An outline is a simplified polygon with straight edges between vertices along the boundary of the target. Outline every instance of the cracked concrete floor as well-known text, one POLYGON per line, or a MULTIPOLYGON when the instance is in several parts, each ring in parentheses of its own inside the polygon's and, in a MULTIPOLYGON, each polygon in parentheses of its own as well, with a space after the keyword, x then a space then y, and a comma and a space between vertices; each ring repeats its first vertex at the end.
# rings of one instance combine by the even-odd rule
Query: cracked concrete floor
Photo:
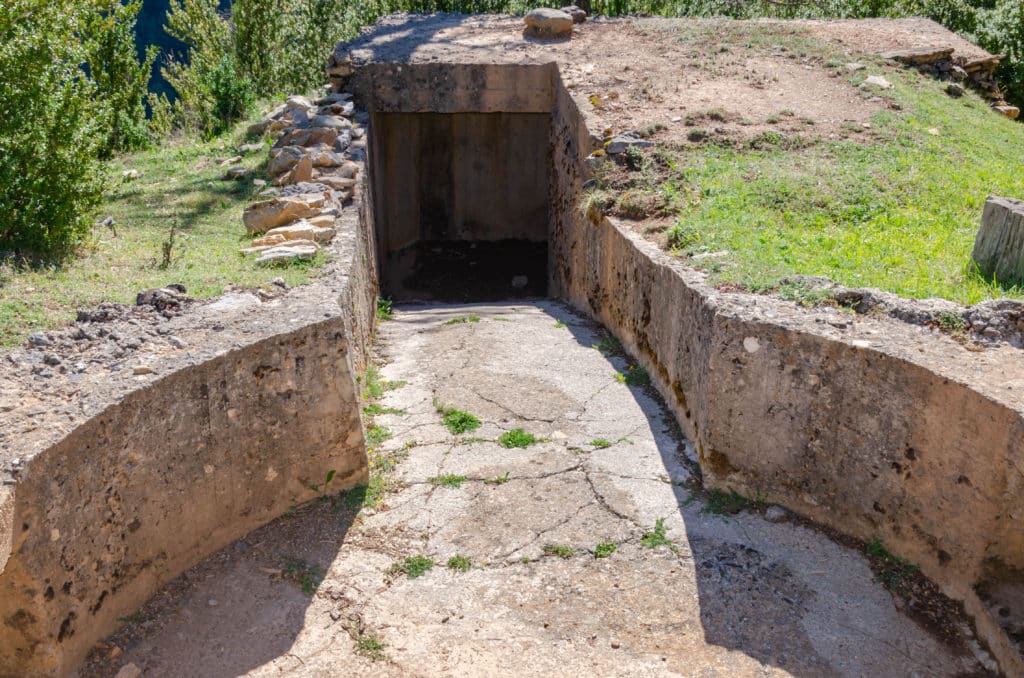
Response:
POLYGON ((690 474, 686 446, 659 400, 643 389, 617 380, 627 360, 596 351, 601 329, 555 302, 534 303, 400 308, 378 329, 383 378, 405 384, 385 391, 378 405, 402 412, 374 416, 393 435, 374 452, 378 459, 401 460, 384 478, 387 491, 378 508, 348 509, 346 499, 314 503, 255 532, 172 582, 85 663, 82 675, 111 675, 130 661, 148 676, 421 675, 940 676, 974 672, 974 657, 953 651, 902 614, 860 554, 794 522, 770 523, 757 514, 712 515, 686 490, 690 474), (484 423, 475 431, 453 436, 443 425, 436 404, 471 412, 484 423), (411 556, 427 556, 437 564, 418 578, 388 572, 394 563, 411 556), (542 441, 524 448, 507 449, 494 442, 503 432, 520 427, 542 441), (648 547, 641 539, 662 519, 672 546, 648 547), (445 567, 452 556, 468 557, 473 568, 464 573, 445 567), (430 481, 445 474, 467 478, 459 487, 440 486, 430 481), (599 542, 618 546, 609 557, 594 557, 599 542), (545 546, 570 547, 572 556, 545 555, 545 546))

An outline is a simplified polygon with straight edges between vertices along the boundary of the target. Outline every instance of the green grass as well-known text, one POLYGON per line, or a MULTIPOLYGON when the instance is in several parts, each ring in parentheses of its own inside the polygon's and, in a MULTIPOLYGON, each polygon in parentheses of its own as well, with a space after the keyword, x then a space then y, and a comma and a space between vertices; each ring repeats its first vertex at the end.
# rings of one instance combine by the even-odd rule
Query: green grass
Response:
MULTIPOLYGON (((271 279, 282 277, 290 286, 308 281, 323 258, 281 268, 257 267, 252 258, 242 258, 237 250, 250 245, 241 218, 243 208, 257 199, 251 178, 238 181, 221 181, 224 170, 214 159, 233 156, 241 136, 225 136, 205 143, 194 140, 173 141, 154 149, 122 156, 110 163, 111 183, 96 219, 114 216, 116 232, 104 226, 95 226, 90 241, 76 258, 64 265, 22 270, 0 265, 0 346, 16 345, 33 331, 55 327, 74 320, 76 310, 93 306, 105 301, 133 303, 138 291, 174 283, 184 283, 190 296, 208 298, 221 294, 228 285, 269 288, 271 279), (163 247, 173 224, 177 224, 169 265, 163 266, 163 247), (130 167, 144 173, 140 179, 124 182, 120 173, 130 167)), ((255 169, 269 157, 264 151, 245 156, 240 164, 255 169)))
POLYGON ((496 485, 501 485, 509 482, 510 478, 510 472, 506 472, 505 474, 488 479, 484 481, 485 484, 496 485))
POLYGON ((705 506, 701 509, 703 513, 718 515, 733 515, 745 510, 751 511, 762 510, 767 506, 762 499, 745 497, 732 490, 728 491, 717 489, 708 490, 705 506))
POLYGON ((506 432, 501 435, 498 440, 499 444, 508 449, 515 448, 524 448, 536 442, 536 437, 532 434, 525 432, 522 428, 518 428, 506 432))
POLYGON ((386 427, 373 424, 366 429, 366 444, 371 447, 376 447, 392 437, 393 435, 391 431, 386 427))
POLYGON ((454 488, 460 488, 462 484, 466 481, 466 476, 453 474, 444 474, 431 478, 430 483, 435 486, 454 488))
POLYGON ((372 400, 382 397, 385 392, 399 388, 409 383, 403 380, 390 381, 384 380, 378 368, 372 364, 367 366, 365 373, 359 379, 361 386, 363 399, 368 400, 372 400))
POLYGON ((355 648, 356 653, 375 662, 383 660, 387 657, 384 652, 385 645, 380 639, 373 635, 360 633, 355 639, 355 648))
POLYGON ((407 414, 406 410, 394 408, 386 408, 375 403, 368 405, 363 408, 363 413, 369 416, 382 415, 388 414, 401 415, 407 414))
POLYGON ((299 584, 301 590, 307 595, 312 595, 323 580, 325 572, 319 565, 309 563, 304 560, 297 558, 289 558, 283 571, 285 578, 289 579, 299 584))
POLYGON ((620 382, 632 386, 647 386, 650 382, 650 378, 648 373, 643 367, 630 365, 625 372, 616 374, 616 379, 620 382))
POLYGON ((378 320, 385 321, 392 320, 393 318, 392 301, 391 300, 378 297, 377 301, 376 316, 378 320))
POLYGON ((470 413, 453 408, 449 408, 435 403, 435 407, 442 415, 443 423, 450 432, 455 435, 473 431, 479 428, 482 423, 480 419, 470 413))
POLYGON ((404 574, 411 579, 422 576, 434 566, 434 561, 426 556, 419 555, 404 558, 401 562, 394 563, 388 571, 389 574, 404 574))
POLYGON ((610 447, 614 444, 613 442, 603 438, 597 438, 589 442, 590 445, 598 449, 604 449, 610 447))
POLYGON ((569 559, 574 555, 574 551, 570 546, 564 545, 560 545, 548 544, 543 547, 543 553, 547 556, 556 556, 563 559, 569 559))
POLYGON ((905 597, 908 593, 909 581, 919 570, 918 566, 891 553, 876 536, 865 544, 865 550, 870 559, 878 581, 882 583, 887 589, 905 597))
POLYGON ((448 559, 446 566, 450 569, 462 573, 468 572, 472 566, 471 560, 468 557, 457 555, 448 559))
POLYGON ((693 262, 712 271, 714 280, 755 290, 774 289, 781 278, 794 274, 823 275, 845 285, 876 287, 913 298, 940 297, 967 304, 999 296, 1024 298, 1024 289, 996 286, 973 272, 969 258, 984 202, 989 194, 1024 197, 1024 126, 992 112, 975 93, 954 101, 942 92, 941 84, 911 71, 883 65, 870 70, 882 73, 895 87, 884 95, 897 101, 902 111, 880 111, 871 118, 874 138, 859 133, 846 140, 824 141, 795 150, 762 138, 759 151, 709 145, 667 152, 673 168, 657 189, 668 194, 679 225, 669 234, 681 254, 726 250, 728 255, 693 262), (940 130, 938 137, 927 133, 931 127, 940 130))
POLYGON ((667 536, 667 529, 664 518, 658 518, 652 531, 646 533, 642 536, 640 541, 642 545, 648 548, 656 548, 662 546, 668 546, 674 550, 675 546, 671 540, 667 536))
POLYGON ((606 558, 611 556, 617 549, 617 545, 613 542, 603 542, 596 545, 594 552, 595 558, 606 558))
POLYGON ((566 326, 565 322, 560 321, 556 321, 555 326, 555 328, 565 328, 566 326))
POLYGON ((452 325, 470 323, 475 323, 480 322, 480 317, 477 315, 470 315, 468 316, 462 316, 451 319, 445 322, 444 325, 452 325))

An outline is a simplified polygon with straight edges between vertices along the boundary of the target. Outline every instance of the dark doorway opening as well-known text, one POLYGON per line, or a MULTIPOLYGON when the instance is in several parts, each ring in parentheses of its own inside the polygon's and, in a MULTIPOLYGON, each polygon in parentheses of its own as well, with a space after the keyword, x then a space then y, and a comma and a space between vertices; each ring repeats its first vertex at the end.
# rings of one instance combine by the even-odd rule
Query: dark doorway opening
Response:
POLYGON ((546 296, 548 289, 548 158, 550 115, 529 113, 373 113, 371 120, 370 153, 373 207, 382 295, 395 300, 452 301, 488 301, 546 296))

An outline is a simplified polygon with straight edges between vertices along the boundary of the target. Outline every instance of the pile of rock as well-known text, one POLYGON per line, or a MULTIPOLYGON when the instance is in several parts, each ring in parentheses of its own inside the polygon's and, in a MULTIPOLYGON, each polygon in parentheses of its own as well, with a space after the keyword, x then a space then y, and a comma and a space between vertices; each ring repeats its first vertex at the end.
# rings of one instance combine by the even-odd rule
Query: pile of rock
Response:
POLYGON ((980 58, 970 58, 960 55, 954 55, 954 47, 924 47, 886 52, 882 56, 915 68, 921 72, 932 76, 944 81, 949 80, 955 85, 946 89, 952 96, 959 96, 963 91, 959 84, 967 85, 976 90, 989 101, 994 110, 1012 119, 1016 119, 1021 112, 1018 108, 1007 103, 1002 92, 994 78, 994 71, 1005 55, 992 55, 980 58))
POLYGON ((263 192, 266 199, 244 210, 243 219, 247 232, 255 237, 250 247, 240 250, 245 255, 256 255, 258 264, 268 264, 315 256, 322 246, 333 239, 335 222, 345 202, 352 198, 360 165, 351 158, 362 156, 364 129, 353 120, 354 108, 351 93, 331 93, 313 102, 303 96, 291 96, 248 130, 251 135, 273 135, 277 138, 270 151, 271 158, 267 170, 274 187, 263 192))

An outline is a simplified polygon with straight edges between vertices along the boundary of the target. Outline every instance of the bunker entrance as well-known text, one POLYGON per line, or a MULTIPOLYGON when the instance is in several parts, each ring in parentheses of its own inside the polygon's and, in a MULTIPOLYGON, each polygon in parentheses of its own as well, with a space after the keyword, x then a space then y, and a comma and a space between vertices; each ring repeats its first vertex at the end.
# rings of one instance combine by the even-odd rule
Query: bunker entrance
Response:
POLYGON ((548 284, 548 158, 550 115, 537 113, 374 113, 371 118, 370 159, 381 294, 392 299, 461 302, 547 296, 548 284))

